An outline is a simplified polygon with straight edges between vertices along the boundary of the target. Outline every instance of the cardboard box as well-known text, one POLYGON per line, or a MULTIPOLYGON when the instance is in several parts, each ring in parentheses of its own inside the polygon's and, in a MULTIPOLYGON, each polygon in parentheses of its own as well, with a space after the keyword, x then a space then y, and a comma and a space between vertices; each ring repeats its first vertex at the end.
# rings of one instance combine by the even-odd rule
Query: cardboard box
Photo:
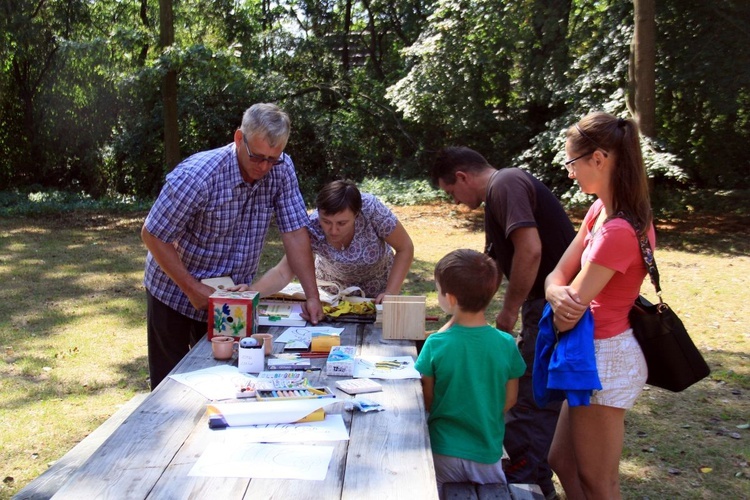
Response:
POLYGON ((332 346, 326 363, 326 373, 330 376, 341 376, 352 377, 354 372, 355 356, 356 348, 353 346, 342 346, 332 346))
POLYGON ((209 297, 208 340, 216 336, 231 336, 238 340, 244 337, 248 337, 257 332, 257 316, 259 293, 250 291, 240 292, 231 292, 224 290, 218 290, 209 297))

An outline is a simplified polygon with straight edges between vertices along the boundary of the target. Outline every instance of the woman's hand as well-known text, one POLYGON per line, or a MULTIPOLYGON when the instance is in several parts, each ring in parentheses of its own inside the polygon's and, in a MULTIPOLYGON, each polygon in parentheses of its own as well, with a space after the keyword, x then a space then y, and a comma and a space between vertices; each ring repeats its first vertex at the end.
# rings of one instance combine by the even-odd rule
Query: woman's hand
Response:
POLYGON ((588 307, 588 304, 582 303, 578 293, 575 289, 570 286, 551 285, 546 286, 546 299, 554 312, 554 322, 559 331, 566 331, 571 329, 578 321, 582 316, 588 307))
POLYGON ((324 315, 322 305, 318 298, 308 298, 302 306, 302 310, 301 317, 315 325, 323 319, 324 315))

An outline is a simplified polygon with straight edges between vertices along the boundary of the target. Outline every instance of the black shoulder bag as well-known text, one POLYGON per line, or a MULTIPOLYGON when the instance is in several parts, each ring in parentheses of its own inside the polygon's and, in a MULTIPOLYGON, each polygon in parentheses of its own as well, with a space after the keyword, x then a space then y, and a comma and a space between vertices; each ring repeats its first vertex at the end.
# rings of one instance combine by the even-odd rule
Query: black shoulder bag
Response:
MULTIPOLYGON (((639 238, 640 251, 659 300, 659 304, 652 304, 639 294, 629 314, 630 324, 643 352, 648 368, 647 384, 675 392, 679 392, 708 376, 710 369, 701 354, 692 341, 682 322, 676 314, 662 299, 662 293, 659 281, 659 273, 646 233, 639 238)), ((628 217, 618 214, 632 225, 639 235, 638 228, 628 217)))

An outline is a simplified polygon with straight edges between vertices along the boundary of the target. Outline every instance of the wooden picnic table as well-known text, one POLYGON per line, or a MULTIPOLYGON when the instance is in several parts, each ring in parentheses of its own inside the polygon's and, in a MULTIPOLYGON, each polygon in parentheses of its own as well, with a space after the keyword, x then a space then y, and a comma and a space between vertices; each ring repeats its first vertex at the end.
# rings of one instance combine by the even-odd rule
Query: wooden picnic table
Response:
MULTIPOLYGON (((421 385, 418 379, 396 380, 379 380, 384 391, 366 395, 384 406, 386 411, 365 413, 344 411, 344 400, 353 397, 335 389, 335 381, 342 377, 328 377, 324 371, 311 372, 311 382, 328 385, 342 401, 326 407, 326 413, 341 413, 351 439, 333 443, 334 452, 324 481, 280 479, 193 477, 187 474, 212 440, 206 410, 208 400, 198 392, 170 378, 166 378, 114 431, 86 461, 60 481, 55 499, 109 498, 144 499, 186 498, 237 499, 382 499, 387 498, 436 499, 437 491, 421 385)), ((358 355, 417 356, 413 341, 382 340, 380 329, 370 324, 341 323, 332 325, 345 328, 341 336, 341 345, 356 345, 358 355)), ((174 369, 173 373, 184 373, 229 362, 214 360, 209 342, 203 338, 174 369)), ((312 366, 324 366, 325 358, 311 360, 312 366)), ((285 328, 264 329, 277 337, 285 328)), ((22 490, 18 497, 31 498, 33 492, 22 490)), ((275 352, 283 346, 275 343, 275 352)))

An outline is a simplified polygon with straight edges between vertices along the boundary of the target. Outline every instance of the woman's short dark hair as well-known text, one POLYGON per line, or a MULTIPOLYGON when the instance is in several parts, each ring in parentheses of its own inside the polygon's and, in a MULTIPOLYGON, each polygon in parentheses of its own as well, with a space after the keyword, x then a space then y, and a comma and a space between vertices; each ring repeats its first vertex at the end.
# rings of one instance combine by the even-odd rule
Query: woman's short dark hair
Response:
POLYGON ((351 210, 355 216, 361 211, 362 203, 361 193, 353 181, 345 180, 336 180, 324 186, 317 195, 316 202, 316 207, 320 213, 332 214, 337 214, 347 209, 351 210))
POLYGON ((466 249, 458 249, 447 254, 437 263, 434 273, 435 278, 443 294, 448 293, 456 297, 458 305, 463 311, 472 312, 479 312, 485 310, 493 298, 500 284, 498 268, 494 260, 487 255, 474 250, 466 249))

